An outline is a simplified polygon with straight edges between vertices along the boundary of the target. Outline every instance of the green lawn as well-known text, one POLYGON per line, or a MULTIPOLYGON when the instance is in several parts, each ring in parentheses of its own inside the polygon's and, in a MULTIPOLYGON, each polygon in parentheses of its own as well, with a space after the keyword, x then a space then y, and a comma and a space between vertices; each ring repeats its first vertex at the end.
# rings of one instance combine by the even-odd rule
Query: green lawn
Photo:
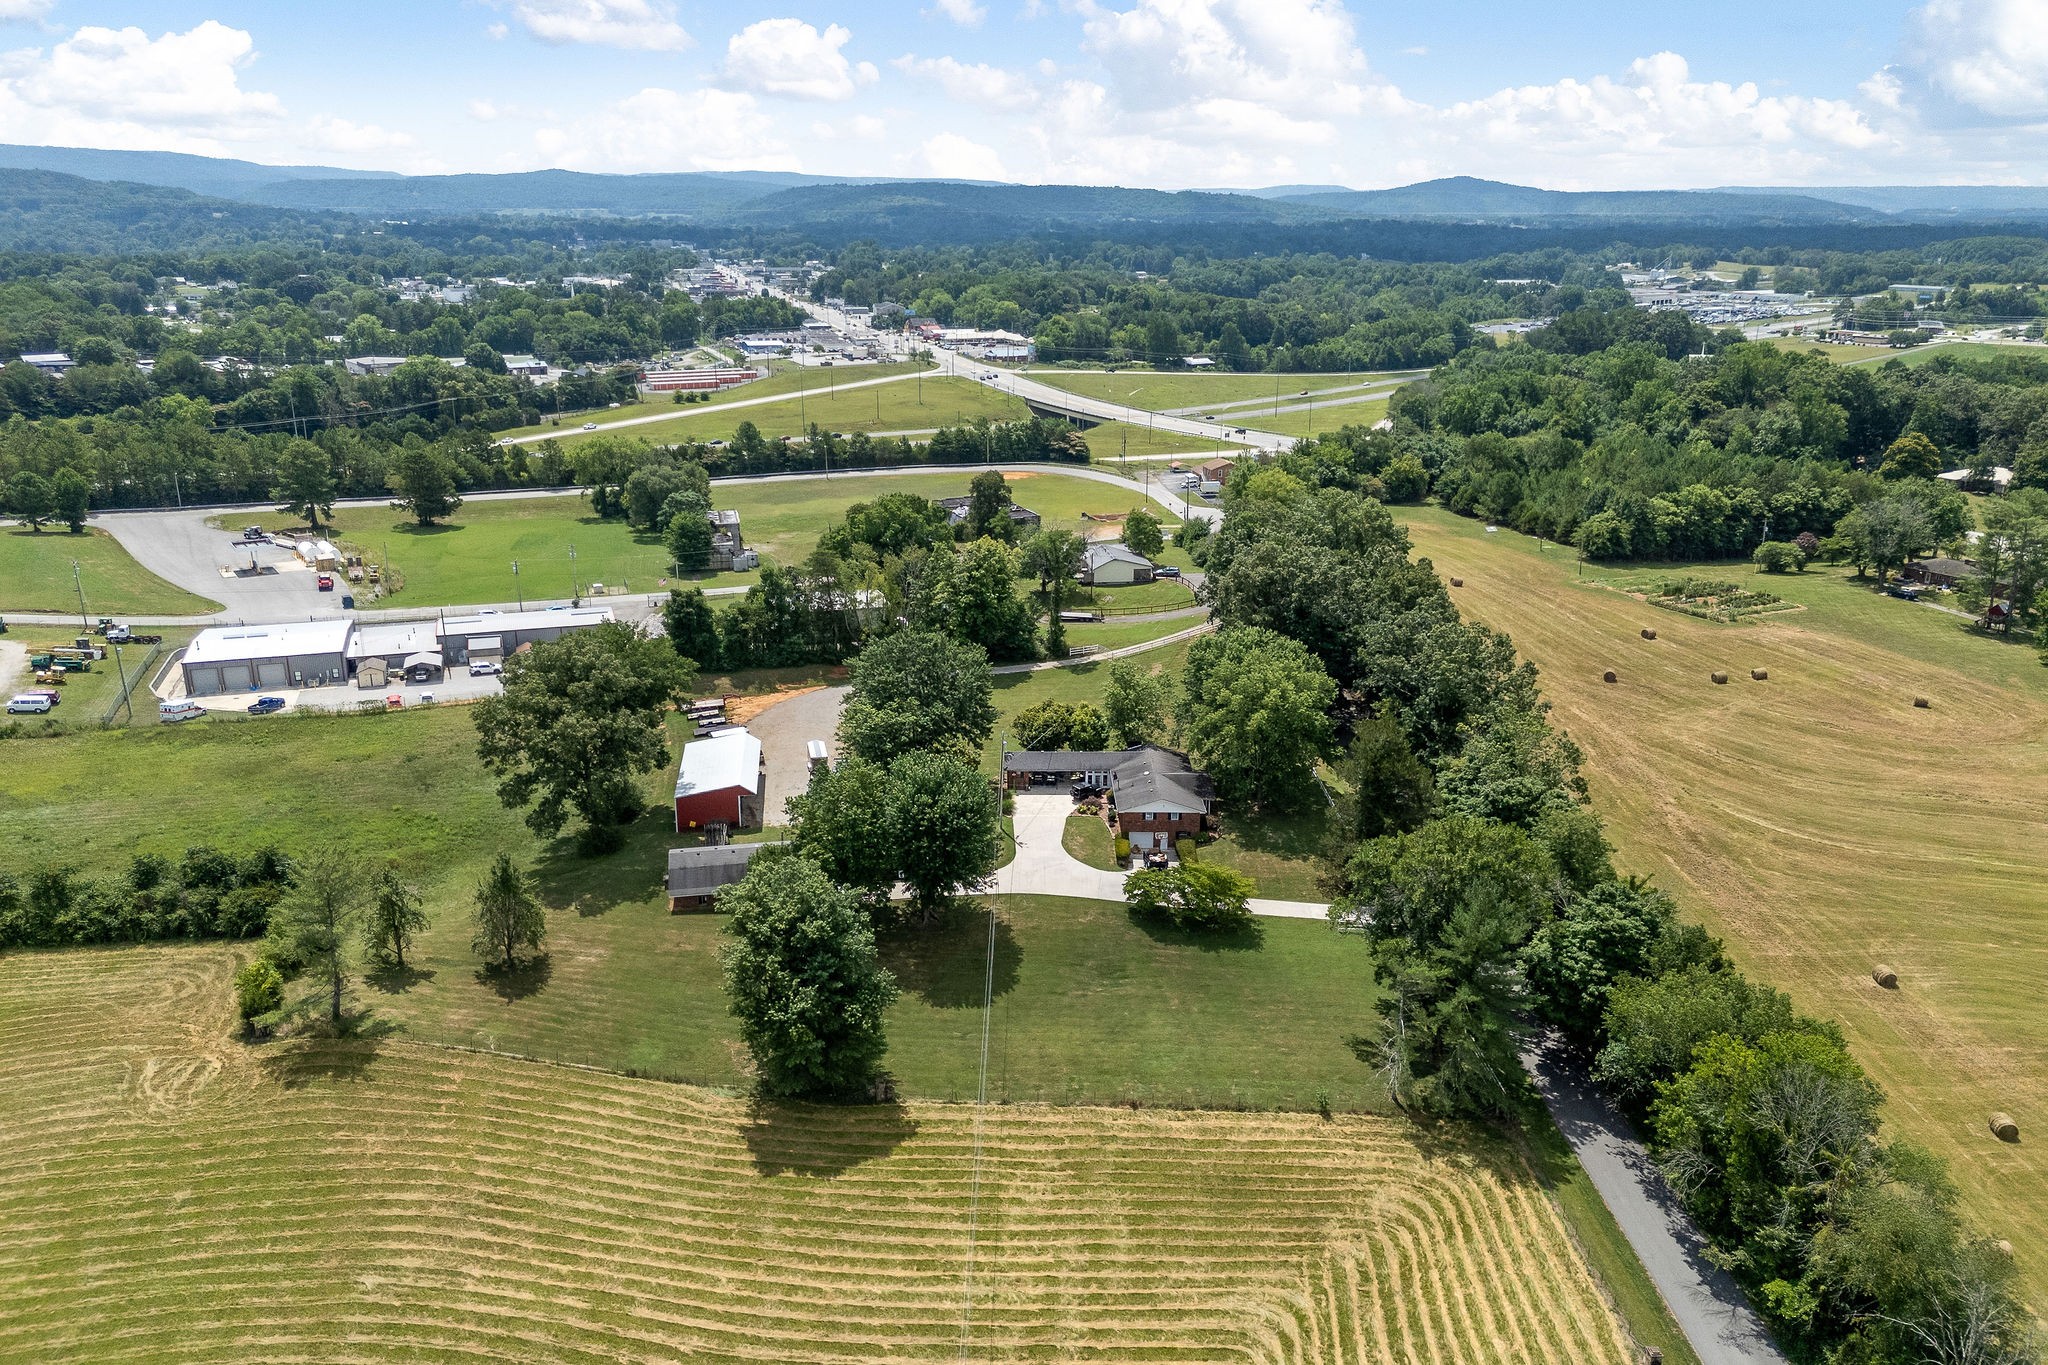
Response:
POLYGON ((885 362, 833 368, 798 367, 777 360, 764 378, 715 393, 697 403, 677 403, 672 394, 661 394, 615 408, 584 410, 533 426, 508 431, 502 434, 513 437, 574 431, 585 419, 608 423, 630 418, 665 414, 688 415, 716 404, 810 391, 825 392, 851 382, 912 374, 927 367, 911 362, 885 362))
POLYGON ((59 528, 35 533, 9 524, 0 530, 0 611, 73 613, 79 610, 78 587, 82 587, 88 615, 170 615, 201 614, 221 610, 221 604, 187 592, 143 569, 111 535, 94 527, 77 536, 59 528), (79 568, 75 587, 72 562, 79 568))
POLYGON ((1324 867, 1320 856, 1332 840, 1331 813, 1319 790, 1312 794, 1313 806, 1299 815, 1233 815, 1226 809, 1215 840, 1199 847, 1198 859, 1231 869, 1253 879, 1260 896, 1278 899, 1320 902, 1328 897, 1318 883, 1324 867))
POLYGON ((1115 838, 1106 822, 1098 815, 1077 812, 1069 815, 1063 827, 1062 842, 1064 850, 1077 860, 1091 867, 1109 871, 1124 870, 1115 855, 1115 838))
POLYGON ((1069 646, 1093 645, 1102 650, 1113 650, 1162 638, 1201 624, 1205 618, 1200 613, 1186 616, 1158 619, 1120 620, 1112 619, 1099 623, 1084 623, 1070 624, 1066 627, 1066 638, 1069 646))
MULTIPOLYGON (((666 850, 674 841, 664 802, 674 778, 667 768, 644 778, 650 809, 618 854, 587 859, 567 840, 540 840, 500 804, 474 756, 474 731, 466 708, 442 707, 393 714, 236 719, 15 740, 0 768, 0 807, 9 811, 11 869, 47 860, 94 872, 120 872, 134 853, 178 854, 198 842, 242 852, 272 841, 293 852, 336 843, 377 866, 389 861, 421 881, 432 920, 411 973, 372 976, 359 996, 377 1015, 418 1037, 724 1085, 740 1082, 737 1041, 717 976, 720 919, 709 914, 670 916, 660 890, 666 850), (511 981, 481 977, 469 946, 468 897, 485 864, 501 849, 531 868, 550 915, 547 962, 511 981)), ((1023 898, 999 901, 991 1092, 1005 1099, 1308 1107, 1323 1089, 1343 1108, 1379 1106, 1382 1098, 1341 1040, 1369 1014, 1370 988, 1361 945, 1315 922, 1273 922, 1260 938, 1217 944, 1137 928, 1118 904, 1023 898)), ((944 925, 890 933, 885 951, 905 990, 890 1019, 891 1065, 907 1095, 944 1099, 971 1096, 977 1072, 988 902, 944 925)))
MULTIPOLYGON (((748 407, 669 405, 656 411, 674 410, 674 418, 625 427, 613 433, 657 442, 730 440, 741 422, 752 422, 766 438, 803 435, 811 424, 833 432, 927 431, 984 417, 994 421, 1022 421, 1030 415, 1022 400, 966 379, 930 376, 856 388, 828 388, 822 384, 801 396, 748 407)), ((598 432, 582 432, 580 423, 566 423, 549 431, 567 443, 606 433, 605 426, 616 414, 587 418, 600 424, 598 432)))
POLYGON ((1094 463, 1113 467, 1122 456, 1134 457, 1240 451, 1245 447, 1232 442, 1156 429, 1141 423, 1106 422, 1087 429, 1083 434, 1088 443, 1094 463))
MULTIPOLYGON (((391 606, 427 606, 566 598, 594 581, 635 593, 662 591, 671 561, 660 538, 635 534, 623 521, 596 519, 582 497, 565 496, 477 501, 466 504, 450 523, 424 530, 385 507, 348 507, 335 514, 341 539, 394 566, 404 581, 391 606)), ((778 482, 725 482, 713 489, 716 505, 740 511, 745 542, 776 563, 796 563, 812 552, 820 533, 843 515, 846 506, 896 491, 936 498, 966 494, 973 475, 958 472, 896 475, 863 475, 778 482)), ((1009 473, 1016 501, 1039 512, 1047 523, 1084 528, 1084 514, 1118 517, 1142 500, 1134 492, 1049 470, 1009 473)), ((752 583, 756 573, 697 574, 686 581, 708 587, 752 583)), ((252 518, 270 529, 284 528, 292 519, 273 512, 252 518)), ((1154 506, 1169 533, 1179 525, 1154 506)))
MULTIPOLYGON (((1022 711, 1047 700, 1099 704, 1110 663, 1093 663, 1068 667, 1044 669, 1027 673, 999 675, 994 680, 993 700, 998 712, 998 722, 983 752, 983 767, 993 775, 998 769, 1003 742, 1010 729, 1012 718, 1022 711)), ((1188 645, 1184 642, 1151 651, 1132 660, 1142 668, 1176 681, 1185 663, 1188 645)), ((1069 640, 1079 643, 1074 633, 1084 627, 1070 627, 1069 640)), ((1184 629, 1189 622, 1174 627, 1184 629)))
MULTIPOLYGON (((1026 372, 1031 378, 1066 392, 1156 411, 1218 405, 1249 404, 1261 399, 1271 403, 1277 392, 1283 405, 1305 390, 1314 395, 1375 380, 1392 380, 1396 374, 1350 373, 1314 373, 1260 374, 1129 371, 1112 373, 1035 369, 1026 372)), ((1255 408, 1240 409, 1237 421, 1269 430, 1270 406, 1262 419, 1255 408)), ((1403 378, 1414 372, 1399 372, 1403 378)))
POLYGON ((1364 401, 1319 403, 1312 409, 1282 412, 1276 416, 1270 413, 1260 416, 1246 415, 1243 420, 1260 429, 1298 437, 1329 433, 1346 426, 1370 426, 1387 416, 1388 400, 1383 397, 1364 401))
MULTIPOLYGON (((170 628, 151 631, 165 636, 161 650, 153 654, 151 645, 128 645, 93 663, 91 672, 68 674, 59 686, 63 698, 53 711, 41 716, 10 716, 5 718, 31 736, 100 726, 121 696, 124 673, 131 703, 112 720, 113 725, 158 724, 155 698, 147 689, 147 676, 163 667, 164 654, 185 644, 196 631, 191 628, 170 628)), ((6 639, 24 646, 33 654, 51 646, 70 645, 77 632, 59 628, 18 626, 11 629, 6 639)), ((24 674, 24 685, 29 685, 29 675, 24 674)))

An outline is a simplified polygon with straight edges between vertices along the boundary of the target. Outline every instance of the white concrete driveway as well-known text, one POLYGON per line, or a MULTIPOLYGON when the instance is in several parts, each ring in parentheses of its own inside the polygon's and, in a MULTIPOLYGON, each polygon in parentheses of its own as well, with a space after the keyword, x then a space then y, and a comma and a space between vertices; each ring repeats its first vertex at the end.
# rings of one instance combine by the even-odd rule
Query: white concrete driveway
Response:
MULTIPOLYGON (((994 889, 997 893, 1063 896, 1117 902, 1123 901, 1124 874, 1091 867, 1070 856, 1063 847, 1063 829, 1074 802, 1066 792, 1051 794, 1020 792, 1015 794, 1013 823, 1017 847, 1017 858, 997 872, 994 889)), ((1328 907, 1323 904, 1255 898, 1248 903, 1254 915, 1304 919, 1325 919, 1328 907)))

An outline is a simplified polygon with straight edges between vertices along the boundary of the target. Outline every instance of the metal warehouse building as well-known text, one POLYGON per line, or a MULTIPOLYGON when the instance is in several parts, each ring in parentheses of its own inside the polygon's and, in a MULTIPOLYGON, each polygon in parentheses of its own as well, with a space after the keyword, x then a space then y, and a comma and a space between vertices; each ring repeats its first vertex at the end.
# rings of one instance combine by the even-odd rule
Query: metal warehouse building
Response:
POLYGON ((336 684, 345 681, 354 623, 346 619, 268 625, 219 627, 202 630, 186 649, 180 662, 187 694, 193 696, 336 684))
POLYGON ((569 608, 444 617, 437 630, 440 651, 448 667, 460 666, 476 660, 501 660, 510 656, 523 644, 551 641, 568 632, 607 623, 615 619, 610 608, 569 608))

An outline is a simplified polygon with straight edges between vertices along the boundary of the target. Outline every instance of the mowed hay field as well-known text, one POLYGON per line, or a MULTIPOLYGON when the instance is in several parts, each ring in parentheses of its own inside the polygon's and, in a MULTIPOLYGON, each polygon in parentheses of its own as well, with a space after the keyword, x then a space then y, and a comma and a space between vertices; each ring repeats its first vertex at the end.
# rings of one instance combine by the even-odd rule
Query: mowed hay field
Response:
POLYGON ((1877 596, 1831 568, 1788 577, 1748 576, 1745 566, 1619 572, 1617 582, 1698 573, 1770 590, 1807 609, 1728 626, 1664 610, 1574 576, 1573 551, 1553 545, 1539 556, 1530 538, 1428 510, 1405 512, 1418 552, 1465 582, 1451 594, 1469 616, 1510 632, 1520 653, 1537 664, 1556 719, 1585 749, 1592 790, 1625 870, 1650 874, 1727 942, 1743 968, 1788 991, 1805 1010, 1841 1021, 1856 1055, 1887 1092, 1890 1129, 1946 1157, 1980 1228, 2013 1244, 2037 1299, 2048 1296, 2048 1012, 2041 1009, 2048 945, 2048 679, 2032 651, 1965 634, 1957 617, 1877 596), (2018 1118, 2022 1141, 2002 1144, 1986 1128, 1993 1109, 2018 1118), (1898 971, 1899 989, 1881 990, 1870 977, 1879 962, 1898 971))
POLYGON ((0 966, 0 1357, 19 1360, 540 1361, 1027 1359, 1294 1362, 1624 1362, 1629 1351, 1548 1202, 1517 1160, 1501 1150, 1385 1118, 995 1107, 916 1105, 833 1110, 758 1107, 708 1091, 389 1041, 246 1046, 228 1037, 231 949, 213 946, 13 955, 0 966))

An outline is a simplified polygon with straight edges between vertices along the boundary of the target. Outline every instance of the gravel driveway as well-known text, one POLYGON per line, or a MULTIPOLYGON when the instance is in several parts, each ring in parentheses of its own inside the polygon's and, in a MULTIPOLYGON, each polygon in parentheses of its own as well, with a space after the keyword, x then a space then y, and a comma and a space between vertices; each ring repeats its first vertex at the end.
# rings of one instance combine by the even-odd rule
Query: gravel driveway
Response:
POLYGON ((824 740, 835 761, 839 756, 835 735, 847 690, 846 686, 821 688, 789 698, 763 710, 748 723, 748 728, 760 739, 767 768, 764 796, 764 823, 773 827, 786 824, 785 801, 805 790, 809 780, 807 741, 814 739, 824 740))

